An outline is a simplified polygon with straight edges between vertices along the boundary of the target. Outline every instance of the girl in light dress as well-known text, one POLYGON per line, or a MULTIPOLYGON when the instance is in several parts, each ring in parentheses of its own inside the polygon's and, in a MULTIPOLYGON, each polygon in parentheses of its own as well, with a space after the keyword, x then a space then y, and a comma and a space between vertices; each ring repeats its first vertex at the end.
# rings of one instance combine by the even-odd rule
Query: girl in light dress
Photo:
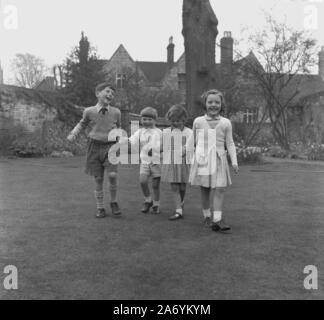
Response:
POLYGON ((187 143, 192 135, 192 130, 186 127, 185 124, 187 117, 186 109, 181 105, 173 105, 168 112, 166 116, 171 123, 171 127, 163 130, 163 154, 162 177, 162 181, 165 182, 170 183, 174 202, 175 210, 174 214, 168 219, 172 221, 178 220, 183 218, 184 210, 184 203, 186 191, 186 187, 188 182, 190 170, 190 165, 186 158, 185 147, 187 143))
POLYGON ((205 115, 194 120, 192 138, 188 144, 187 148, 191 148, 194 153, 189 180, 191 184, 201 187, 201 194, 203 213, 206 225, 211 226, 213 231, 219 231, 223 232, 232 229, 224 222, 223 215, 224 193, 227 187, 232 185, 227 158, 228 151, 234 171, 237 174, 239 170, 237 160, 236 150, 232 135, 232 126, 230 120, 221 116, 221 114, 224 110, 225 106, 224 95, 219 91, 214 89, 206 92, 202 96, 205 107, 205 115))

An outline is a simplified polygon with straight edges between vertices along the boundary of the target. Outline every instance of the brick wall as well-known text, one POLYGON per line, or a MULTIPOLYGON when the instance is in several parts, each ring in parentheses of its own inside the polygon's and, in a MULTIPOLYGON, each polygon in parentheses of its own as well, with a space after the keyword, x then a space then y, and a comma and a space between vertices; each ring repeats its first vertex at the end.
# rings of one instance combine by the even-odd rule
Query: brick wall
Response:
POLYGON ((42 127, 43 122, 53 120, 57 115, 57 110, 44 102, 41 99, 33 90, 11 86, 4 86, 0 86, 0 131, 10 129, 10 126, 20 125, 28 132, 34 132, 42 127))
POLYGON ((8 130, 11 126, 20 125, 28 132, 35 132, 36 130, 41 128, 44 121, 52 121, 57 115, 57 110, 44 102, 33 90, 11 86, 2 85, 0 88, 0 130, 8 130))

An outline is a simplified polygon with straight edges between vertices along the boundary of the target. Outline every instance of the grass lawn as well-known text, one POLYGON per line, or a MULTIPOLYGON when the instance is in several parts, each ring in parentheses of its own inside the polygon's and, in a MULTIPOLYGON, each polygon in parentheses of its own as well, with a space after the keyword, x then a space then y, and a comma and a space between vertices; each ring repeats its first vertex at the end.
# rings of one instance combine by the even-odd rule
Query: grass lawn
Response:
MULTIPOLYGON (((225 205, 226 220, 233 228, 232 233, 227 235, 214 233, 203 226, 200 205, 199 188, 189 188, 184 221, 170 222, 166 219, 173 210, 168 185, 162 185, 162 214, 158 216, 140 214, 142 198, 138 183, 138 167, 126 166, 120 167, 119 182, 119 199, 124 215, 120 218, 109 217, 103 220, 96 220, 92 179, 83 173, 84 158, 69 159, 22 159, 14 160, 0 159, 0 299, 237 299, 324 299, 324 293, 324 193, 324 166, 283 163, 268 164, 260 166, 243 166, 239 176, 233 176, 233 186, 228 190, 225 205), (4 276, 2 270, 7 265, 15 265, 19 272, 19 290, 6 292, 2 286, 4 276), (306 265, 316 265, 319 271, 319 291, 306 291, 303 286, 304 277, 303 270, 306 265)), ((106 197, 107 208, 110 203, 106 197)))

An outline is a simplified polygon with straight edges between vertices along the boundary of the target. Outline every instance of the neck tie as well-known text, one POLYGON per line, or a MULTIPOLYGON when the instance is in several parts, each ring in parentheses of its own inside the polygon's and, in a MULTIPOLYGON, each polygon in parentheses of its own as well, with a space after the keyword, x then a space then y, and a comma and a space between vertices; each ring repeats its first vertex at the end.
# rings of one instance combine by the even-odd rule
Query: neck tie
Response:
POLYGON ((107 107, 102 107, 99 112, 100 114, 101 112, 104 116, 106 112, 107 112, 109 111, 105 108, 107 107))

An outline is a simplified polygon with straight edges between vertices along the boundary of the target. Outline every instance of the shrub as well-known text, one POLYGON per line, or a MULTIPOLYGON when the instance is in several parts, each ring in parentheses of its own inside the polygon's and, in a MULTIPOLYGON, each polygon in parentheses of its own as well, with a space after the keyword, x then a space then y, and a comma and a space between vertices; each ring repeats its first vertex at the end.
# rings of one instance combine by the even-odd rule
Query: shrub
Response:
POLYGON ((233 123, 233 136, 235 142, 240 142, 246 145, 247 144, 255 146, 269 146, 274 144, 275 142, 272 135, 271 130, 267 124, 262 124, 260 128, 258 124, 253 124, 239 123, 235 122, 237 123, 233 123), (254 136, 252 140, 251 139, 252 136, 254 136))
POLYGON ((287 158, 288 156, 288 152, 282 149, 280 146, 276 145, 264 149, 264 152, 266 156, 278 158, 287 158))
POLYGON ((324 161, 324 145, 322 144, 311 144, 309 150, 307 154, 307 159, 310 160, 315 160, 324 161))
POLYGON ((20 136, 23 136, 25 133, 25 129, 20 125, 16 125, 9 121, 10 122, 5 124, 7 125, 1 130, 0 135, 0 155, 7 155, 11 153, 12 153, 12 145, 16 139, 20 136))
POLYGON ((44 154, 43 153, 42 145, 40 136, 36 134, 26 134, 25 132, 25 134, 17 138, 13 143, 11 147, 12 152, 15 156, 20 157, 40 157, 44 154))
POLYGON ((67 141, 67 136, 73 128, 59 121, 49 122, 44 123, 43 132, 43 149, 45 155, 49 155, 55 151, 61 152, 66 151, 71 152, 75 155, 81 155, 85 154, 87 145, 87 139, 85 134, 81 134, 74 142, 67 141))
POLYGON ((47 156, 55 152, 65 152, 63 151, 71 152, 75 155, 82 155, 86 152, 87 139, 84 133, 75 141, 72 143, 66 140, 67 136, 71 130, 71 127, 57 120, 52 122, 44 122, 43 128, 32 133, 26 134, 22 134, 13 141, 11 148, 12 153, 16 156, 21 157, 34 157, 47 156))

